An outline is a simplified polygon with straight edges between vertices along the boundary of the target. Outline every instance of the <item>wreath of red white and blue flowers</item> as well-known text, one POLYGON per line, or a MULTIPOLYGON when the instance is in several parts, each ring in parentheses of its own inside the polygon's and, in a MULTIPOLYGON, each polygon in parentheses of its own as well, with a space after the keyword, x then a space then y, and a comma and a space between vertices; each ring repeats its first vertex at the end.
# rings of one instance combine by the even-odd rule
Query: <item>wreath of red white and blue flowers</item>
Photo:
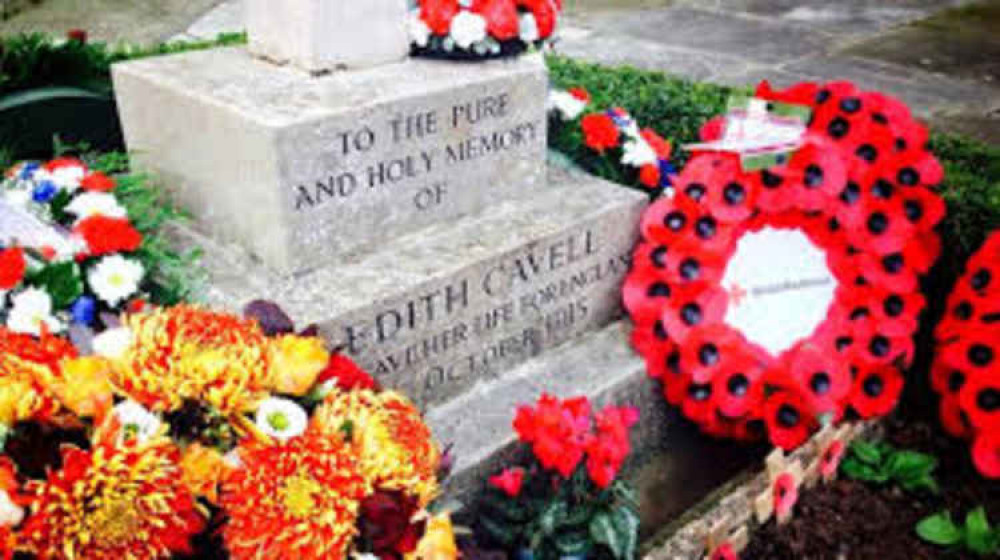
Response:
MULTIPOLYGON (((710 435, 740 439, 767 437, 777 446, 790 450, 802 444, 823 421, 838 421, 849 409, 866 418, 882 415, 894 408, 904 384, 901 369, 913 361, 913 335, 925 303, 917 284, 939 255, 940 243, 934 229, 945 214, 945 205, 932 189, 944 178, 941 166, 927 148, 927 131, 900 101, 878 93, 862 92, 851 83, 802 84, 777 92, 765 82, 757 89, 757 98, 809 107, 813 111, 802 146, 782 164, 755 171, 744 170, 738 153, 696 152, 674 182, 675 194, 652 203, 641 221, 641 236, 624 289, 624 303, 635 324, 631 342, 645 359, 649 375, 661 381, 666 399, 710 435), (741 237, 766 228, 801 231, 823 254, 837 287, 832 302, 815 330, 778 354, 770 353, 724 320, 733 296, 720 283, 741 237)), ((719 140, 726 123, 721 117, 707 123, 701 132, 705 141, 719 140)))
POLYGON ((412 10, 408 26, 414 55, 460 59, 494 58, 521 54, 533 46, 540 46, 552 37, 555 32, 563 0, 418 0, 412 10))

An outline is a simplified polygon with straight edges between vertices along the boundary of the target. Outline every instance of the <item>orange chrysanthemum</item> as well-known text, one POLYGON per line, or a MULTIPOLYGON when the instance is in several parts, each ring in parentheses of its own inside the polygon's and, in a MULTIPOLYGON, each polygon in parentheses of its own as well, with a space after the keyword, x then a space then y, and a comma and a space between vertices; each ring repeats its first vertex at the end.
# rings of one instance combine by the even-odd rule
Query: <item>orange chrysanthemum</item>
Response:
POLYGON ((126 321, 133 334, 133 342, 118 361, 111 380, 121 392, 153 411, 172 411, 180 408, 186 399, 208 404, 226 415, 234 416, 254 410, 258 402, 267 397, 272 383, 269 371, 269 343, 256 321, 182 305, 131 316, 126 321))
POLYGON ((76 357, 76 351, 72 344, 61 338, 45 334, 40 338, 13 332, 0 326, 0 422, 9 426, 19 421, 31 419, 48 419, 60 409, 60 405, 51 387, 61 380, 61 361, 76 357))
POLYGON ((203 529, 205 522, 195 508, 195 500, 182 482, 179 451, 166 437, 156 436, 142 443, 134 439, 119 443, 116 437, 98 440, 90 452, 69 446, 62 450, 62 470, 51 472, 46 481, 29 482, 27 491, 31 513, 21 529, 21 546, 37 555, 40 560, 69 558, 98 559, 154 560, 169 557, 175 553, 190 553, 190 538, 203 529))
POLYGON ((325 558, 343 559, 357 531, 356 524, 360 501, 365 496, 365 482, 358 469, 356 453, 339 435, 330 436, 311 428, 301 436, 283 443, 271 444, 255 440, 247 441, 238 448, 242 466, 229 472, 223 483, 220 504, 229 519, 222 531, 232 559, 290 558, 305 560, 325 558))
POLYGON ((370 490, 399 490, 419 498, 421 507, 425 506, 436 496, 438 489, 436 476, 440 461, 440 453, 418 409, 406 397, 394 392, 375 393, 369 390, 344 391, 334 390, 314 413, 314 423, 322 431, 328 434, 349 432, 359 448, 361 471, 370 490))

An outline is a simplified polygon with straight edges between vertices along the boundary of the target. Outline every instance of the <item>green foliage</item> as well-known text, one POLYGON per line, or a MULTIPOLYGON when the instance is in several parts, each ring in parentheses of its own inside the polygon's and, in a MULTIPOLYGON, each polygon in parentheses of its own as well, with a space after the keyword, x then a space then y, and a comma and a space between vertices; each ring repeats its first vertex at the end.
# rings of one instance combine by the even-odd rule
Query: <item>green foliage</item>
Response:
POLYGON ((991 528, 984 507, 980 507, 967 513, 964 525, 958 525, 953 521, 949 512, 945 511, 925 518, 916 525, 916 532, 923 540, 940 546, 957 549, 963 549, 980 556, 989 556, 1000 552, 1000 528, 991 528))
POLYGON ((247 39, 243 33, 219 34, 215 40, 165 43, 150 47, 112 47, 102 43, 82 43, 78 41, 54 41, 42 34, 23 34, 0 39, 0 97, 15 92, 49 86, 73 86, 104 94, 111 94, 110 67, 113 63, 125 60, 243 43, 247 39))
POLYGON ((47 265, 30 274, 24 281, 28 285, 42 289, 50 295, 53 307, 57 309, 66 308, 76 300, 84 292, 84 287, 81 270, 75 261, 65 262, 47 265))
POLYGON ((592 557, 609 557, 618 560, 630 560, 635 558, 638 544, 638 506, 633 489, 619 479, 606 489, 598 489, 590 481, 585 468, 581 465, 568 481, 559 479, 555 487, 550 473, 533 471, 526 474, 522 491, 515 499, 494 488, 490 488, 483 499, 479 523, 484 532, 498 544, 509 549, 529 548, 537 560, 556 560, 564 556, 588 555, 592 557))
POLYGON ((858 440, 850 446, 848 455, 841 464, 840 469, 843 474, 852 479, 879 485, 893 484, 909 492, 928 491, 936 494, 940 489, 933 475, 938 463, 935 457, 922 453, 906 450, 898 450, 885 443, 871 443, 858 440))

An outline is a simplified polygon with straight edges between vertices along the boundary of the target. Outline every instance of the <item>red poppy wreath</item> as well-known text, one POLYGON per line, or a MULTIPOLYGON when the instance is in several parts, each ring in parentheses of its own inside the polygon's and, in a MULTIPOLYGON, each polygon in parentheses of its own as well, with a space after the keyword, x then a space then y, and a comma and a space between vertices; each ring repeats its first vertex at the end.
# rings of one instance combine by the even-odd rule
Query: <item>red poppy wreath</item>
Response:
MULTIPOLYGON (((919 276, 926 273, 940 252, 940 242, 933 229, 945 213, 944 203, 932 190, 942 179, 942 168, 926 147, 927 131, 900 101, 878 93, 863 92, 850 83, 802 84, 777 92, 764 82, 756 95, 768 101, 808 106, 813 111, 802 145, 781 164, 756 171, 744 170, 738 153, 696 151, 675 182, 675 195, 657 200, 645 213, 631 271, 624 286, 624 300, 635 326, 631 342, 644 358, 650 375, 662 381, 665 398, 712 436, 745 439, 767 438, 782 449, 797 448, 823 421, 838 421, 850 410, 865 418, 887 414, 896 404, 904 382, 901 370, 913 361, 913 336, 925 302, 918 290, 919 276)), ((705 142, 719 139, 726 124, 721 118, 708 122, 701 132, 705 142)))
POLYGON ((1000 323, 1000 233, 996 230, 983 246, 967 263, 965 273, 948 298, 946 315, 936 328, 937 351, 932 371, 932 388, 941 395, 940 415, 943 426, 950 433, 973 441, 972 453, 974 462, 980 473, 991 478, 1000 478, 1000 335, 993 326, 1000 323))
POLYGON ((492 58, 517 55, 550 39, 555 32, 563 0, 419 0, 410 17, 408 25, 413 53, 417 55, 458 59, 492 58))

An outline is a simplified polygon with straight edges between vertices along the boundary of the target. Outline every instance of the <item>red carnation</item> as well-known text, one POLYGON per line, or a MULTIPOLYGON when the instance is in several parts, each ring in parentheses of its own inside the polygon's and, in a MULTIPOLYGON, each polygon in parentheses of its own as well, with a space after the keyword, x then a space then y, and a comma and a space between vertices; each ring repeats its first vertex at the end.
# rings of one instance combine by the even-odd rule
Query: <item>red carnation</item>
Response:
POLYGON ((502 491, 509 497, 514 498, 520 495, 521 490, 524 480, 525 470, 518 468, 504 470, 501 474, 494 476, 489 479, 490 484, 496 488, 502 491))
POLYGON ((514 0, 477 0, 473 7, 473 11, 482 15, 487 22, 487 32, 497 40, 506 41, 517 37, 519 33, 519 22, 517 8, 514 0))
POLYGON ((86 43, 88 36, 87 31, 79 28, 75 28, 67 31, 67 38, 71 41, 76 41, 80 43, 86 43))
POLYGON ((645 186, 652 189, 659 188, 661 177, 659 166, 654 164, 646 164, 640 168, 639 177, 640 182, 645 186))
POLYGON ((358 366, 348 357, 341 353, 332 353, 326 367, 317 378, 318 384, 333 380, 337 388, 345 391, 349 391, 362 389, 379 390, 379 385, 371 376, 358 366))
POLYGON ((74 233, 81 236, 87 243, 90 256, 97 256, 122 252, 133 252, 141 246, 143 239, 142 235, 135 229, 127 219, 121 218, 112 218, 100 215, 96 215, 87 218, 78 223, 74 229, 74 233))
POLYGON ((423 0, 420 15, 423 20, 435 35, 448 35, 450 30, 451 21, 457 15, 460 10, 458 0, 423 0))
POLYGON ((665 159, 670 157, 672 152, 672 146, 670 142, 660 136, 651 128, 644 128, 640 133, 643 139, 647 142, 660 159, 665 159))
POLYGON ((17 247, 0 250, 0 290, 10 290, 17 286, 23 279, 26 268, 26 263, 22 249, 17 247))
POLYGON ((587 146, 596 151, 603 153, 604 151, 618 146, 620 137, 620 133, 612 118, 605 114, 600 113, 596 113, 585 116, 582 120, 581 124, 587 146))
POLYGON ((84 164, 79 159, 70 157, 62 157, 51 160, 44 165, 44 169, 51 172, 66 167, 76 167, 85 168, 84 164))
POLYGON ((92 172, 85 177, 81 182, 81 186, 85 191, 100 192, 111 192, 116 186, 115 181, 103 173, 99 172, 92 172))

